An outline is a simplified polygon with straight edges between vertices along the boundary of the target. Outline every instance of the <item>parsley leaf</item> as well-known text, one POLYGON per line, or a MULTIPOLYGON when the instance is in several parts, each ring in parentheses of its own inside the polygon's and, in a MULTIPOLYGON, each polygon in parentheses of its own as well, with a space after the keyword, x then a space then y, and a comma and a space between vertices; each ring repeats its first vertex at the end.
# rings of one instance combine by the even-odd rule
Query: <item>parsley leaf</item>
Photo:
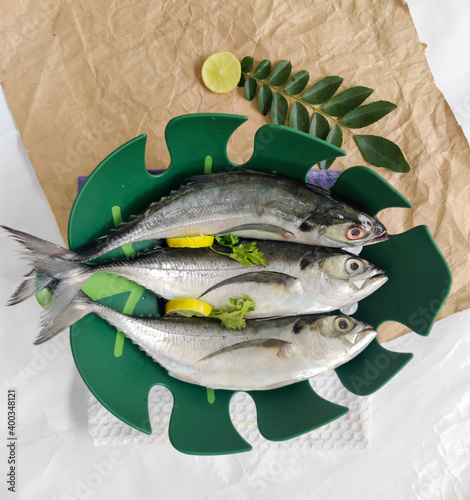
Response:
POLYGON ((215 236, 216 241, 221 245, 223 246, 232 247, 238 243, 239 243, 239 238, 231 233, 226 235, 220 236, 215 236))
POLYGON ((242 298, 231 298, 230 301, 233 307, 226 310, 220 309, 211 313, 210 317, 218 318, 227 329, 241 329, 246 327, 246 320, 244 319, 247 313, 255 310, 255 302, 248 296, 246 295, 242 298))
POLYGON ((240 244, 238 244, 240 239, 232 234, 221 236, 214 236, 218 244, 228 247, 232 249, 232 253, 219 252, 212 247, 210 248, 216 253, 227 256, 241 263, 242 265, 247 267, 253 265, 262 265, 266 267, 268 264, 262 252, 258 251, 255 242, 240 244))

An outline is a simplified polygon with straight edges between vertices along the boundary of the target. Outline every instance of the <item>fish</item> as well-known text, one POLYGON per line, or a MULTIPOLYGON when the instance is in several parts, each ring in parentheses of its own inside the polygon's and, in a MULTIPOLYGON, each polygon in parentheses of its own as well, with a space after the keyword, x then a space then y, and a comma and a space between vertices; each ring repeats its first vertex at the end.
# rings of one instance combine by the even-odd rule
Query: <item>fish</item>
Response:
POLYGON ((214 251, 210 248, 160 248, 133 258, 93 265, 71 261, 64 261, 48 255, 56 249, 50 242, 29 239, 26 233, 9 232, 20 242, 31 263, 33 271, 19 287, 10 300, 9 305, 19 303, 49 285, 57 316, 63 311, 88 279, 96 273, 105 273, 123 277, 141 285, 166 300, 179 299, 196 299, 204 301, 216 309, 225 309, 230 306, 230 298, 248 296, 255 301, 255 310, 247 314, 246 318, 280 316, 333 311, 363 299, 383 285, 388 279, 384 271, 367 260, 339 249, 273 241, 256 241, 257 249, 262 252, 268 263, 267 267, 259 266, 246 267, 237 261, 217 252, 226 248, 214 244, 214 251))
POLYGON ((35 343, 39 344, 48 340, 92 312, 115 327, 165 369, 173 377, 182 381, 214 389, 251 391, 275 389, 320 375, 345 363, 364 350, 376 336, 376 332, 372 326, 348 316, 323 314, 292 317, 247 320, 245 329, 228 333, 216 319, 210 318, 157 317, 147 318, 129 316, 93 301, 80 291, 57 321, 46 323, 35 343))
POLYGON ((91 261, 121 246, 147 240, 192 236, 233 234, 242 238, 284 241, 337 248, 357 247, 386 240, 388 236, 385 226, 375 217, 332 195, 329 191, 304 182, 273 174, 240 169, 235 171, 212 173, 190 177, 185 184, 162 199, 153 203, 142 213, 133 217, 97 240, 89 247, 75 251, 57 249, 54 255, 58 258, 82 262, 91 261))

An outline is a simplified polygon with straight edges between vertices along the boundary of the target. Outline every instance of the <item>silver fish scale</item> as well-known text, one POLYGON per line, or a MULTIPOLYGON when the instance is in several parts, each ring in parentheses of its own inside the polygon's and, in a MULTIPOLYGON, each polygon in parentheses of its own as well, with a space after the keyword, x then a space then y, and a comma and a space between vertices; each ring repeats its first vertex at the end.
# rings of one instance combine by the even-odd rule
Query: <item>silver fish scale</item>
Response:
POLYGON ((130 317, 84 298, 84 303, 90 312, 94 312, 121 331, 168 371, 170 375, 184 381, 216 389, 251 390, 275 388, 320 374, 349 360, 367 345, 376 334, 359 322, 354 326, 360 330, 355 345, 342 339, 341 334, 330 332, 331 316, 303 316, 301 328, 293 328, 299 319, 295 317, 248 321, 246 328, 240 331, 228 331, 216 320, 197 318, 173 318, 147 319, 130 317), (332 349, 325 349, 328 344, 332 349))
MULTIPOLYGON (((242 342, 254 336, 261 336, 264 330, 256 325, 249 329, 229 331, 224 328, 218 320, 198 318, 171 318, 167 317, 156 319, 139 318, 128 316, 96 303, 92 306, 97 314, 123 332, 135 343, 152 357, 163 364, 165 359, 172 359, 179 356, 177 363, 181 363, 181 358, 197 361, 207 355, 238 342, 242 342)), ((268 333, 273 333, 271 328, 268 333)))
MULTIPOLYGON (((303 220, 315 211, 319 203, 331 204, 326 191, 321 194, 298 182, 275 176, 250 172, 233 172, 229 174, 212 174, 204 176, 204 181, 197 181, 192 185, 184 186, 160 201, 153 204, 142 214, 114 230, 95 248, 81 254, 84 260, 91 260, 122 245, 145 240, 204 234, 222 234, 239 225, 264 223, 296 233, 303 220)), ((271 233, 267 236, 273 239, 283 239, 282 234, 271 233)))
MULTIPOLYGON (((188 298, 204 300, 216 309, 230 307, 230 299, 248 295, 256 302, 256 311, 248 313, 247 317, 281 316, 306 313, 317 313, 335 310, 362 299, 387 279, 369 283, 366 275, 361 289, 357 288, 355 282, 346 276, 334 278, 323 265, 330 259, 348 260, 350 255, 339 250, 288 243, 257 241, 257 246, 268 261, 268 267, 258 266, 245 267, 235 260, 206 248, 167 248, 128 260, 90 267, 82 271, 81 279, 87 279, 91 274, 103 272, 122 276, 141 285, 165 299, 188 298)), ((231 249, 215 244, 216 250, 229 254, 231 249)), ((368 273, 368 264, 363 264, 368 273)))
MULTIPOLYGON (((162 296, 169 299, 179 297, 191 297, 200 295, 212 286, 224 280, 247 273, 261 271, 266 269, 259 266, 246 267, 235 260, 218 254, 210 249, 167 249, 156 252, 150 256, 144 256, 122 262, 114 262, 91 268, 90 271, 112 273, 134 281, 162 296)), ((271 242, 257 242, 259 249, 263 252, 269 263, 268 270, 296 276, 301 258, 310 248, 297 245, 287 245, 286 250, 279 252, 279 246, 274 246, 271 242)), ((216 245, 218 251, 230 253, 230 248, 216 245)))

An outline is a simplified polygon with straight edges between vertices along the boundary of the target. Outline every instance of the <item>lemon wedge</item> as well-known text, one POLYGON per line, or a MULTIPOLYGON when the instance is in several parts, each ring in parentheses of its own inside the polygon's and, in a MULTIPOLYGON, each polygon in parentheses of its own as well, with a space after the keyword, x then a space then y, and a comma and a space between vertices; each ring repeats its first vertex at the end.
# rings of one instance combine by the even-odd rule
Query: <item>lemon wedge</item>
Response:
POLYGON ((202 317, 209 316, 213 309, 210 305, 202 301, 194 299, 175 299, 168 301, 165 305, 165 313, 168 315, 175 315, 189 317, 193 316, 197 316, 202 317))
POLYGON ((213 244, 214 240, 214 236, 199 236, 191 237, 169 238, 166 241, 168 246, 176 248, 192 248, 209 247, 213 244))
POLYGON ((226 93, 231 91, 237 87, 241 77, 241 65, 239 60, 230 52, 219 52, 213 54, 206 59, 202 67, 202 79, 206 87, 213 92, 218 93, 226 93))

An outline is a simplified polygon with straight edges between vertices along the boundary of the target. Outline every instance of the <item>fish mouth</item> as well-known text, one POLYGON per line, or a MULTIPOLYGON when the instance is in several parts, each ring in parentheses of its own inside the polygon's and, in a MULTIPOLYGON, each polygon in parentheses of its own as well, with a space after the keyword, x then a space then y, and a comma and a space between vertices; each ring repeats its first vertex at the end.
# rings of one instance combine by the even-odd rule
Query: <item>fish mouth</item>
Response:
POLYGON ((376 243, 387 240, 389 237, 387 230, 381 223, 377 221, 372 227, 372 232, 373 236, 371 240, 372 242, 376 243))
POLYGON ((358 353, 363 351, 370 343, 377 334, 375 328, 371 325, 367 324, 363 324, 363 326, 360 331, 355 334, 355 338, 353 342, 352 342, 358 350, 357 354, 358 353))
POLYGON ((385 283, 387 280, 388 282, 388 276, 386 276, 385 272, 381 270, 379 271, 377 271, 376 274, 372 275, 366 282, 367 284, 379 282, 379 281, 385 283))
POLYGON ((377 336, 377 332, 373 326, 366 323, 362 323, 361 328, 358 332, 355 333, 353 338, 348 339, 352 344, 355 355, 361 353, 372 341, 377 336))
POLYGON ((354 281, 353 282, 357 290, 364 290, 369 289, 372 284, 375 290, 384 284, 388 279, 388 278, 383 270, 377 269, 373 274, 366 278, 354 281))
POLYGON ((368 241, 364 242, 363 245, 366 245, 378 243, 385 241, 389 239, 389 235, 387 231, 385 231, 381 233, 371 237, 368 241))
POLYGON ((359 330, 353 330, 345 335, 345 337, 351 344, 361 348, 361 351, 371 340, 369 333, 372 332, 376 333, 375 328, 368 324, 361 325, 359 330))

